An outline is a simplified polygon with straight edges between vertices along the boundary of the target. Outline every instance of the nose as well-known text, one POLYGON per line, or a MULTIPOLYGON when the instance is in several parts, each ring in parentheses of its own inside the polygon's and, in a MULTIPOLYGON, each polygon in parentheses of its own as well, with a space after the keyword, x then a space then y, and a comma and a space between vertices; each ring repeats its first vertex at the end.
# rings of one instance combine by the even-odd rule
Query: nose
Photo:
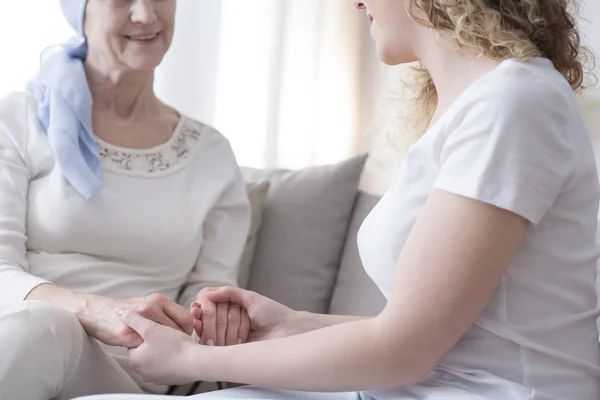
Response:
POLYGON ((364 9, 366 8, 363 2, 355 0, 353 0, 353 5, 354 3, 355 8, 360 9, 364 9))
POLYGON ((131 22, 139 24, 152 24, 157 20, 157 16, 153 0, 134 0, 131 6, 131 22))

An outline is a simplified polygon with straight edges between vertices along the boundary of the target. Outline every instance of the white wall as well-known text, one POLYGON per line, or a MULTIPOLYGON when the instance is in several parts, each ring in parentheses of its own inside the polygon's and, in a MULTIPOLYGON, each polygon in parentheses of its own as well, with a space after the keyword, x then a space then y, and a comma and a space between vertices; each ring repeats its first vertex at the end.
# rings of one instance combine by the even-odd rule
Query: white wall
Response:
POLYGON ((581 27, 584 34, 585 42, 595 53, 597 58, 598 58, 596 71, 600 71, 600 0, 586 0, 581 12, 582 21, 581 23, 581 27))
POLYGON ((23 91, 26 84, 35 74, 39 66, 40 53, 48 46, 65 41, 72 35, 72 29, 64 20, 61 13, 58 0, 20 0, 16 1, 0 1, 0 41, 2 52, 2 66, 0 76, 0 97, 12 91, 23 91))
POLYGON ((217 72, 217 61, 219 54, 219 41, 221 17, 221 0, 178 0, 175 33, 173 44, 161 66, 157 69, 155 87, 158 96, 166 102, 185 114, 209 124, 213 124, 216 96, 217 72))

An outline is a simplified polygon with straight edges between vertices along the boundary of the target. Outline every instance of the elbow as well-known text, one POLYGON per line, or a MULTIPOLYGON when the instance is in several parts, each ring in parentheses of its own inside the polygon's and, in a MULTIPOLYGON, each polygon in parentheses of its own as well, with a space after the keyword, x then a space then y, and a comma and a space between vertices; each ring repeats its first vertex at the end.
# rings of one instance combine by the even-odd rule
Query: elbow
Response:
POLYGON ((401 357, 390 366, 390 371, 394 371, 394 378, 392 379, 391 386, 403 386, 417 384, 425 380, 434 369, 436 365, 429 362, 421 356, 408 357, 401 357))
POLYGON ((389 327, 381 330, 380 343, 382 343, 381 350, 381 357, 383 370, 389 371, 387 386, 402 386, 415 384, 421 382, 426 379, 437 366, 441 358, 437 351, 437 346, 429 345, 426 335, 417 335, 408 333, 405 329, 391 329, 389 327))

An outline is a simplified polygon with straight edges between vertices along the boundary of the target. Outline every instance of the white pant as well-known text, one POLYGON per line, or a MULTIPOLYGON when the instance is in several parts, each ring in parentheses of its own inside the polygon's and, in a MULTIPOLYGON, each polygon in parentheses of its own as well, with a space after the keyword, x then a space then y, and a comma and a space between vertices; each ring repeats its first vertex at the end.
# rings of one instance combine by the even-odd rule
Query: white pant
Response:
POLYGON ((25 301, 19 305, 0 309, 0 399, 15 400, 64 400, 79 396, 110 393, 143 393, 142 389, 132 378, 100 345, 96 340, 89 337, 72 314, 62 309, 43 302, 25 301))
MULTIPOLYGON (((254 387, 243 387, 227 390, 210 392, 189 397, 190 399, 201 400, 218 400, 216 399, 247 400, 373 400, 367 395, 362 395, 356 392, 340 393, 328 393, 302 392, 260 388, 254 387)), ((173 400, 173 397, 164 396, 142 395, 99 395, 79 398, 74 400, 173 400)))

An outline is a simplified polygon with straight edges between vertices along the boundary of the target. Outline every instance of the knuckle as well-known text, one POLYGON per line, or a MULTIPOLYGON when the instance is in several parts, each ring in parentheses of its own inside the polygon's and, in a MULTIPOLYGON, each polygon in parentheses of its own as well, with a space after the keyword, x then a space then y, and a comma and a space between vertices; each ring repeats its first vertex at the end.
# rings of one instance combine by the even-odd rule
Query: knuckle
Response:
POLYGON ((136 311, 142 315, 147 315, 153 312, 154 308, 152 304, 146 303, 142 303, 144 304, 139 305, 136 307, 136 311))
POLYGON ((165 301, 166 299, 167 298, 163 295, 159 293, 154 293, 148 297, 148 300, 153 303, 161 303, 165 301))
POLYGON ((217 325, 221 326, 226 325, 228 320, 226 316, 219 315, 218 317, 217 315, 216 321, 217 325))
POLYGON ((239 323, 241 319, 239 313, 234 312, 230 312, 228 315, 228 322, 233 323, 239 323))
MULTIPOLYGON (((119 337, 124 338, 126 339, 131 337, 133 332, 130 327, 124 326, 120 326, 122 327, 117 328, 117 332, 116 332, 119 337)), ((130 319, 130 317, 129 316, 126 320, 128 323, 130 319)))
POLYGON ((204 309, 203 307, 202 312, 202 316, 203 320, 206 320, 208 318, 213 318, 216 314, 216 312, 214 308, 210 308, 211 307, 204 309))

